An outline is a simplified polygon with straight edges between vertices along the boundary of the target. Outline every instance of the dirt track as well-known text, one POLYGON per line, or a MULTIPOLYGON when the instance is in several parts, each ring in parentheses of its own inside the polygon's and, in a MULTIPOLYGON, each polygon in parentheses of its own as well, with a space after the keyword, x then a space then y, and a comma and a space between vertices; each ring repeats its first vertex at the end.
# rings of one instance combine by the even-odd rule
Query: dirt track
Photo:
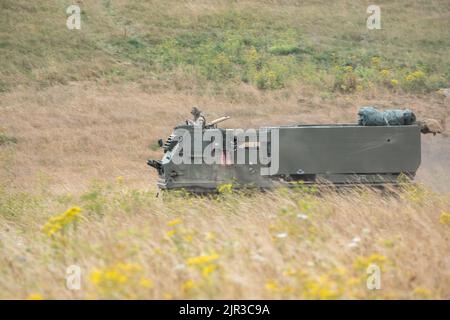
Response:
POLYGON ((417 180, 426 184, 434 189, 434 190, 442 192, 450 192, 450 136, 435 135, 437 136, 429 135, 422 135, 422 162, 417 174, 417 180))

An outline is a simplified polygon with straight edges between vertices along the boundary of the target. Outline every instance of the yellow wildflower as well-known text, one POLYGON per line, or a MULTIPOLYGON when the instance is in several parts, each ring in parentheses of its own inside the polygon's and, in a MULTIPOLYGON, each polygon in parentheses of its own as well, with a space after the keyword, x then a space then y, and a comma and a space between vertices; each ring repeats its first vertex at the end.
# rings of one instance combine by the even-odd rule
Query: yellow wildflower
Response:
POLYGON ((384 77, 385 77, 389 76, 390 72, 389 70, 385 69, 384 69, 380 71, 380 74, 384 77))
POLYGON ((120 176, 116 177, 116 183, 120 185, 123 184, 124 180, 124 177, 123 176, 120 176))
POLYGON ((117 291, 122 289, 125 285, 134 286, 138 284, 144 287, 148 287, 152 285, 151 280, 144 278, 140 276, 140 272, 142 271, 142 267, 138 264, 130 263, 120 263, 101 269, 95 269, 91 272, 90 277, 91 281, 99 291, 103 293, 107 293, 112 290, 117 291))
POLYGON ((346 72, 352 72, 353 71, 353 67, 349 65, 349 66, 342 67, 344 68, 342 69, 346 72))
POLYGON ((268 281, 265 285, 265 288, 270 291, 274 291, 275 292, 280 290, 279 286, 277 282, 273 280, 268 281))
POLYGON ((250 63, 254 63, 260 59, 260 56, 256 49, 253 47, 249 49, 246 54, 246 60, 250 63))
POLYGON ((166 236, 169 238, 173 237, 175 235, 176 231, 174 230, 170 230, 166 232, 166 236))
POLYGON ((96 270, 93 271, 90 276, 90 279, 93 284, 97 285, 101 282, 102 278, 102 273, 101 271, 96 269, 96 270))
POLYGON ((173 299, 173 295, 170 293, 164 293, 163 296, 164 299, 169 300, 173 299))
POLYGON ((387 258, 385 256, 375 253, 368 257, 359 257, 355 260, 354 264, 354 268, 356 269, 363 270, 367 269, 368 266, 372 264, 376 264, 377 265, 381 268, 383 268, 383 265, 387 262, 387 258))
POLYGON ((178 218, 171 220, 166 224, 169 226, 174 226, 182 223, 183 222, 182 219, 178 218))
POLYGON ((63 213, 50 218, 47 222, 42 228, 42 231, 50 237, 54 235, 57 232, 63 229, 72 222, 77 221, 81 215, 82 209, 78 207, 72 207, 63 213))
POLYGON ((309 299, 319 299, 323 300, 332 299, 336 299, 340 297, 343 293, 343 288, 340 288, 338 284, 330 279, 327 275, 323 275, 317 280, 311 280, 306 282, 306 288, 305 297, 309 299))
POLYGON ((133 263, 118 263, 116 266, 116 268, 123 271, 127 273, 134 273, 138 272, 142 270, 142 268, 140 265, 133 263))
POLYGON ((397 86, 399 82, 397 81, 399 80, 393 79, 392 78, 390 82, 392 86, 397 86))
POLYGON ((116 270, 112 270, 105 272, 104 277, 104 278, 109 281, 114 282, 121 284, 126 282, 128 280, 127 276, 123 274, 116 270))
POLYGON ((42 295, 41 294, 33 293, 34 294, 30 294, 27 298, 27 300, 42 300, 44 299, 42 295))
POLYGON ((217 268, 217 266, 213 264, 209 264, 211 265, 208 265, 202 268, 202 273, 203 277, 208 278, 210 274, 216 270, 217 268))
POLYGON ((219 257, 219 255, 215 253, 210 255, 205 255, 189 258, 187 260, 187 264, 193 266, 191 265, 196 265, 209 263, 218 259, 219 257))
POLYGON ((195 281, 191 279, 192 280, 189 280, 185 281, 182 285, 182 290, 184 291, 188 291, 194 289, 196 286, 195 281))
POLYGON ((351 277, 346 281, 348 282, 346 282, 349 287, 356 286, 360 285, 362 281, 361 278, 351 277))
POLYGON ((442 212, 439 219, 439 222, 442 224, 450 226, 450 214, 445 212, 442 212))
POLYGON ((224 194, 231 193, 233 188, 233 185, 230 183, 226 184, 222 184, 217 187, 217 189, 220 194, 224 194))
POLYGON ((420 298, 427 299, 431 298, 431 291, 425 288, 421 287, 417 287, 413 290, 413 294, 418 297, 420 298))
POLYGON ((282 288, 282 290, 284 293, 291 294, 295 291, 295 288, 291 286, 286 286, 282 288))
POLYGON ((153 288, 154 285, 152 280, 151 280, 147 278, 141 278, 140 282, 139 280, 139 284, 141 287, 148 288, 153 288))
POLYGON ((425 73, 423 71, 417 70, 415 71, 410 73, 406 76, 405 80, 409 82, 410 82, 423 79, 425 77, 425 73))
POLYGON ((380 57, 375 57, 377 56, 373 57, 372 57, 371 61, 374 66, 378 66, 379 65, 381 61, 380 57))

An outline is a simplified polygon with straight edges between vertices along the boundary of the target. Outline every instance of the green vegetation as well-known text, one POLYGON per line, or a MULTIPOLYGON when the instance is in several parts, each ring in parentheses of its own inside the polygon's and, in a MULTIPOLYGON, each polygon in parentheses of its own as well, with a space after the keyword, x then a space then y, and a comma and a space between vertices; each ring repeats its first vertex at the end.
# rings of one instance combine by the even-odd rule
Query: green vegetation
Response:
POLYGON ((86 1, 82 3, 82 31, 68 31, 65 26, 67 1, 49 1, 45 3, 5 0, 0 5, 2 18, 0 24, 0 55, 2 59, 0 70, 0 90, 4 91, 18 84, 49 85, 79 80, 132 81, 150 79, 168 84, 181 75, 198 83, 235 84, 248 83, 262 89, 276 89, 298 82, 319 87, 323 90, 351 92, 377 86, 398 90, 421 92, 450 86, 450 40, 448 36, 450 7, 447 1, 381 3, 383 30, 370 31, 365 28, 366 5, 356 5, 346 0, 331 4, 327 1, 301 2, 290 1, 287 5, 272 4, 258 1, 241 4, 228 1, 213 1, 207 3, 187 4, 182 1, 86 1))
POLYGON ((5 134, 0 132, 0 146, 10 144, 16 144, 17 142, 17 138, 9 136, 5 134))

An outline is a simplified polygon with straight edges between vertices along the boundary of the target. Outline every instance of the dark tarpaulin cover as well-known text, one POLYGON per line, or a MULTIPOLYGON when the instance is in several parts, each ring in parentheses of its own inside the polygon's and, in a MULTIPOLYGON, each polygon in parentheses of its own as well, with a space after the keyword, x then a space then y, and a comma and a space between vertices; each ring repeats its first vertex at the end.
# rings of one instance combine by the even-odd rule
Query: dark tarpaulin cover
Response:
POLYGON ((358 124, 364 126, 375 126, 398 125, 410 125, 415 123, 416 119, 415 115, 411 110, 407 109, 392 109, 384 111, 380 111, 373 107, 368 106, 360 108, 358 115, 359 117, 358 124))

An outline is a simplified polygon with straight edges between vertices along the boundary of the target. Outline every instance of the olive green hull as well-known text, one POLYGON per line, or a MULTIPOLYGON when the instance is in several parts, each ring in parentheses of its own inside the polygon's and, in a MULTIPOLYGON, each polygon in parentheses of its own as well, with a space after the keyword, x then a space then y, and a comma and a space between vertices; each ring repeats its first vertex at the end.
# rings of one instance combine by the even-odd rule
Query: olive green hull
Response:
MULTIPOLYGON (((262 175, 260 169, 264 166, 259 163, 229 164, 230 163, 216 164, 195 163, 189 164, 174 164, 170 151, 165 152, 163 159, 149 164, 157 168, 159 176, 158 185, 161 189, 184 189, 196 192, 215 190, 220 184, 231 183, 236 186, 264 188, 270 188, 280 185, 288 185, 302 181, 306 183, 316 183, 324 180, 338 185, 356 184, 366 184, 377 185, 396 182, 398 175, 402 173, 413 177, 421 162, 421 146, 420 127, 416 125, 392 126, 362 126, 346 125, 307 125, 268 127, 263 129, 269 131, 278 130, 278 169, 274 174, 262 175)), ((177 137, 177 129, 191 130, 193 126, 177 126, 171 138, 177 137)), ((223 133, 233 133, 234 129, 203 129, 207 130, 217 130, 223 133)), ((224 152, 237 152, 236 148, 227 150, 225 142, 224 152)), ((270 139, 268 144, 273 149, 270 139)), ((191 159, 196 157, 194 152, 191 159)))

